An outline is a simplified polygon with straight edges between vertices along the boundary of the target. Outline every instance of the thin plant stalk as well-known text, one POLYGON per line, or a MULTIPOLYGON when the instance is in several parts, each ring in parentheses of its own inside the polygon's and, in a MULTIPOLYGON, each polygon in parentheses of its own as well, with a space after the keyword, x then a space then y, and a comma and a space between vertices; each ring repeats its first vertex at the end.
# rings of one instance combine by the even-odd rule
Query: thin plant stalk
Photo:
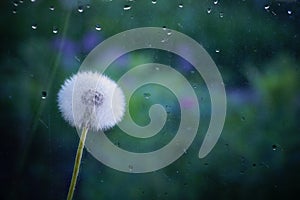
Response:
POLYGON ((72 176, 71 182, 69 188, 67 199, 68 200, 72 200, 76 184, 79 171, 82 155, 86 138, 87 132, 88 132, 88 128, 87 127, 83 127, 82 132, 80 138, 79 144, 77 150, 74 166, 72 176))

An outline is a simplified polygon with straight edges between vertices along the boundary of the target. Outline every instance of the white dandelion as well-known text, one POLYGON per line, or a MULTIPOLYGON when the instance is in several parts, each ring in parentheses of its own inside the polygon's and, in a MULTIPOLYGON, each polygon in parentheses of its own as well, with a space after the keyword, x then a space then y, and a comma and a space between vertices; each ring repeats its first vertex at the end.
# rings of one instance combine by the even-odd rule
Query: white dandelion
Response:
POLYGON ((80 72, 65 81, 58 94, 58 106, 64 119, 71 125, 82 130, 76 156, 75 161, 71 183, 70 185, 67 199, 72 199, 76 183, 83 150, 86 137, 88 130, 92 130, 96 131, 109 129, 121 121, 125 111, 125 98, 123 93, 119 86, 115 82, 104 75, 96 72, 80 72))
POLYGON ((96 131, 109 129, 119 122, 120 122, 124 114, 125 108, 125 98, 122 91, 115 82, 107 77, 96 72, 79 72, 79 73, 66 80, 58 94, 58 105, 64 119, 72 125, 78 128, 81 128, 85 127, 96 131))

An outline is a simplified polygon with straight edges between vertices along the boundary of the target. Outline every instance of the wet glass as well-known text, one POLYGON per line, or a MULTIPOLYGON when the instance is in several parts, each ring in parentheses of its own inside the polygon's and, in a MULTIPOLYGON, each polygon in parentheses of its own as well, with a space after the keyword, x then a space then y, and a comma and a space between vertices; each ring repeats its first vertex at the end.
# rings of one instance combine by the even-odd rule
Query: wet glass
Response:
POLYGON ((78 130, 65 122, 59 110, 57 95, 64 81, 82 69, 96 71, 104 69, 103 59, 114 58, 102 73, 118 83, 126 97, 126 109, 136 127, 140 132, 134 132, 131 124, 124 122, 100 133, 94 132, 88 133, 87 144, 84 152, 73 199, 254 199, 287 198, 299 191, 300 143, 298 120, 300 112, 300 34, 300 3, 296 0, 267 1, 247 0, 230 1, 224 0, 189 1, 155 0, 140 1, 134 0, 121 1, 113 0, 92 1, 88 0, 74 1, 30 0, 1 1, 1 24, 0 95, 2 137, 0 150, 1 156, 1 169, 2 199, 66 199, 71 178, 76 151, 79 140, 78 130), (106 47, 106 51, 98 51, 97 47, 123 31, 155 26, 151 33, 132 35, 128 32, 106 47), (224 110, 217 106, 223 103, 222 87, 226 94, 226 113, 224 125, 212 123, 212 119, 222 116, 224 110), (205 54, 199 54, 198 50, 181 39, 189 38, 200 46, 205 54), (140 163, 131 161, 128 154, 116 154, 120 149, 138 156, 140 163), (219 138, 207 133, 211 128, 222 127, 219 138), (150 159, 146 153, 157 151, 167 147, 168 154, 156 154, 150 159), (216 69, 223 81, 218 81, 213 75, 206 77, 216 69), (199 150, 211 145, 211 151, 200 156, 199 150), (92 58, 101 60, 94 65, 83 66, 92 58), (154 81, 134 88, 134 84, 148 79, 154 81), (148 130, 137 127, 145 127, 152 123, 158 123, 148 130), (132 46, 139 46, 143 48, 125 52, 132 46), (127 87, 136 89, 127 97, 127 87), (183 137, 175 141, 180 129, 183 137), (185 126, 194 119, 198 124, 185 126), (201 71, 194 64, 201 63, 201 71), (105 143, 91 137, 105 139, 105 143))

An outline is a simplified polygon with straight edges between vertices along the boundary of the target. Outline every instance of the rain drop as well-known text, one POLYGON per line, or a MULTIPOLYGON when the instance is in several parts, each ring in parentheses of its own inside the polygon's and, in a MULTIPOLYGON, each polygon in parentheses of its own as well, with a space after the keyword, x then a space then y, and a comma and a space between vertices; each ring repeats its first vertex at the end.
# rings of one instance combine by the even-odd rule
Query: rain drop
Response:
POLYGON ((152 4, 156 4, 158 2, 156 0, 152 0, 152 4))
POLYGON ((37 0, 31 0, 31 2, 35 2, 37 0))
POLYGON ((145 99, 149 99, 151 96, 151 94, 149 93, 144 93, 144 97, 145 99))
POLYGON ((18 5, 17 1, 14 1, 13 4, 16 8, 18 5))
POLYGON ((18 11, 14 8, 12 12, 14 14, 18 13, 16 12, 18 11))
POLYGON ((265 5, 264 8, 266 10, 268 10, 270 7, 270 5, 265 5))
POLYGON ((128 166, 130 172, 134 171, 133 170, 133 166, 131 165, 128 166))
POLYGON ((42 99, 46 99, 47 95, 47 92, 46 91, 42 91, 41 96, 42 94, 42 99))
POLYGON ((220 52, 220 49, 216 49, 215 52, 218 53, 220 52))
POLYGON ((90 4, 87 4, 86 7, 88 10, 90 8, 90 4))
POLYGON ((181 2, 178 6, 179 8, 183 8, 183 4, 181 2))
POLYGON ((78 12, 81 13, 83 12, 83 6, 78 6, 78 12))
POLYGON ((217 5, 218 4, 218 0, 214 0, 213 4, 214 2, 214 5, 217 5))
POLYGON ((211 8, 207 8, 207 13, 210 14, 212 10, 211 8))
POLYGON ((222 12, 219 13, 220 18, 223 18, 224 17, 224 13, 222 12))
POLYGON ((55 7, 54 6, 50 6, 49 9, 50 11, 54 11, 55 9, 55 7))
POLYGON ((130 5, 126 5, 123 7, 123 11, 124 9, 126 11, 131 9, 131 6, 130 5))
POLYGON ((167 30, 165 25, 164 27, 163 25, 163 30, 167 30))
POLYGON ((23 3, 25 1, 21 0, 19 2, 19 3, 23 3))
POLYGON ((272 147, 273 151, 277 150, 277 145, 273 144, 272 147))
POLYGON ((95 27, 96 30, 99 31, 102 29, 99 24, 96 24, 95 27))
POLYGON ((292 13, 292 11, 290 10, 288 10, 288 14, 291 15, 292 13))
POLYGON ((53 33, 56 34, 58 33, 58 29, 55 25, 52 30, 53 33))
POLYGON ((168 31, 167 34, 169 36, 173 33, 170 31, 168 31))
POLYGON ((31 28, 34 30, 38 29, 37 28, 37 24, 32 24, 31 28))
POLYGON ((187 154, 187 151, 184 147, 183 152, 185 154, 187 154))

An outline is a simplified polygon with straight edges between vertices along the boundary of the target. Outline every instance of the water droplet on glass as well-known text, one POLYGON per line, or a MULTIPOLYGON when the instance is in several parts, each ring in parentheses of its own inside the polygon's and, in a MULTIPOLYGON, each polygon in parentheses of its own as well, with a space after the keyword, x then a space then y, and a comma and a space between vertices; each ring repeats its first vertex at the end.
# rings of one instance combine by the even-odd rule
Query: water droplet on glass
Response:
POLYGON ((220 49, 216 49, 215 52, 218 53, 220 52, 220 49))
POLYGON ((292 11, 290 10, 288 10, 288 14, 291 15, 292 13, 292 11))
POLYGON ((90 4, 87 4, 86 7, 88 10, 90 8, 90 4))
POLYGON ((159 71, 161 69, 159 67, 155 67, 155 70, 159 71))
POLYGON ((224 17, 224 13, 222 12, 219 13, 220 18, 223 18, 224 17))
POLYGON ((133 166, 131 165, 128 166, 130 172, 134 171, 133 170, 133 166))
POLYGON ((53 33, 56 34, 58 33, 58 29, 55 25, 52 30, 53 33))
POLYGON ((163 30, 167 30, 165 25, 164 27, 163 25, 163 30))
POLYGON ((173 33, 169 30, 167 33, 168 36, 169 34, 169 36, 173 33))
POLYGON ((37 24, 32 24, 32 26, 31 26, 33 30, 36 30, 37 28, 37 24))
POLYGON ((268 10, 270 7, 270 5, 265 5, 264 8, 266 10, 268 10))
POLYGON ((152 4, 156 4, 158 2, 156 0, 152 0, 152 4))
POLYGON ((120 141, 116 142, 116 144, 119 148, 120 146, 120 142, 118 142, 120 141))
POLYGON ((214 2, 214 5, 218 4, 218 0, 214 0, 213 4, 214 2))
POLYGON ((78 6, 78 12, 81 13, 83 12, 83 6, 78 6))
POLYGON ((211 8, 207 8, 207 13, 210 14, 212 10, 211 8))
POLYGON ((55 8, 54 6, 50 6, 49 8, 52 12, 53 10, 54 12, 55 8))
POLYGON ((273 151, 277 150, 277 145, 273 144, 272 147, 273 151))
POLYGON ((12 12, 14 14, 18 13, 16 12, 18 11, 14 8, 12 12))
POLYGON ((144 97, 145 99, 149 99, 151 96, 151 94, 149 93, 144 93, 144 97))
POLYGON ((47 95, 47 92, 46 91, 42 91, 42 99, 46 99, 47 95))
POLYGON ((181 23, 177 23, 178 27, 183 28, 183 25, 181 23))
POLYGON ((96 24, 95 27, 96 30, 99 31, 102 29, 99 24, 96 24))
POLYGON ((14 1, 13 4, 16 8, 18 5, 17 1, 14 1))
POLYGON ((25 1, 21 0, 19 2, 19 3, 23 3, 25 1))
POLYGON ((31 0, 31 2, 35 2, 37 0, 31 0))
POLYGON ((178 6, 179 8, 183 8, 183 4, 181 2, 178 6))
POLYGON ((124 9, 126 11, 131 9, 131 6, 130 5, 126 5, 123 7, 123 11, 124 9))
POLYGON ((81 61, 79 57, 77 56, 74 57, 77 62, 80 63, 81 63, 81 61))

